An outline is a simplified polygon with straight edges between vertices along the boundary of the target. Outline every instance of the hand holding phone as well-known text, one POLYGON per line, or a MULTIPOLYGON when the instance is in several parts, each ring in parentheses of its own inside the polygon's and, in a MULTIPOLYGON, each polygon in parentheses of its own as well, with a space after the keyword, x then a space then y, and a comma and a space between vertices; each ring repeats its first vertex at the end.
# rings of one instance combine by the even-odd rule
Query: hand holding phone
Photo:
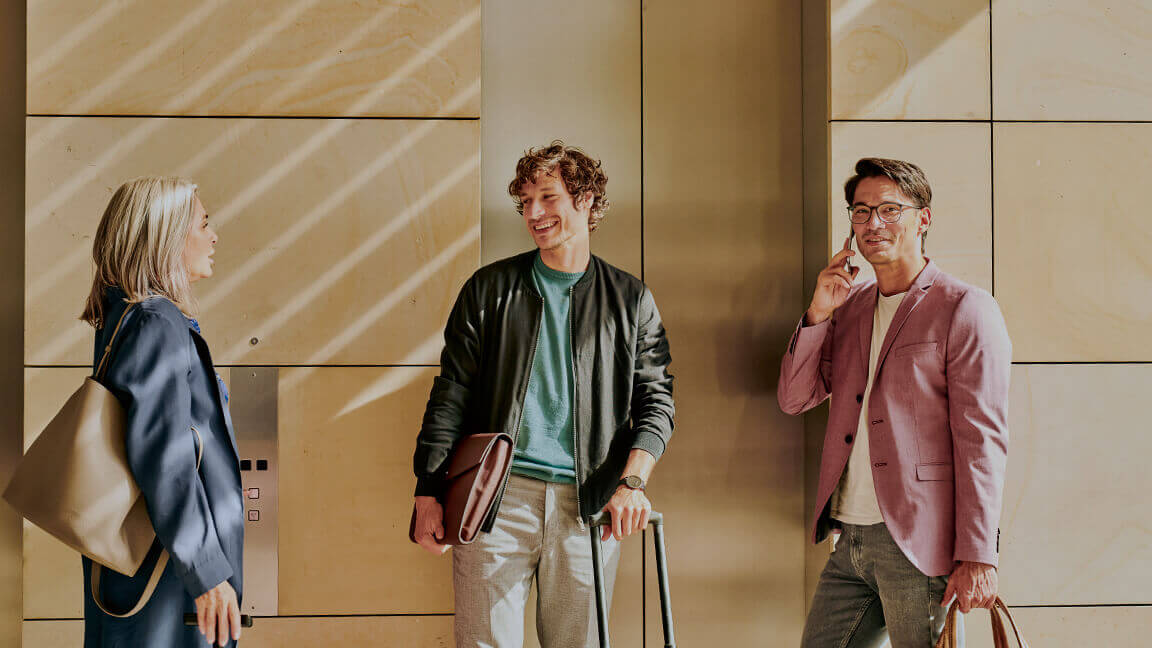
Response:
POLYGON ((806 325, 814 325, 828 319, 836 309, 844 303, 850 291, 854 280, 860 269, 851 264, 851 257, 857 253, 851 248, 854 236, 850 234, 845 241, 843 248, 833 257, 829 265, 820 273, 811 304, 805 316, 806 325))

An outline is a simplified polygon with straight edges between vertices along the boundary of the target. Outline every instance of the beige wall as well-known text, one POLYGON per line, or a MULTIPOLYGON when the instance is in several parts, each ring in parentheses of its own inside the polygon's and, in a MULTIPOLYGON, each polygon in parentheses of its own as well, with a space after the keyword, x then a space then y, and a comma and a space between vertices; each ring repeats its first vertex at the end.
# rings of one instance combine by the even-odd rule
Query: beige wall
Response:
MULTIPOLYGON (((593 239, 593 252, 645 279, 653 291, 668 329, 676 378, 677 435, 656 470, 650 492, 655 506, 668 514, 668 539, 678 640, 685 646, 718 639, 730 643, 793 645, 798 641, 803 603, 801 421, 782 416, 774 404, 774 368, 800 304, 800 72, 800 2, 733 0, 714 7, 600 1, 575 5, 524 1, 486 3, 483 117, 483 259, 488 262, 529 248, 531 243, 505 191, 516 160, 525 148, 560 137, 602 159, 609 177, 610 212, 593 239), (547 66, 527 66, 562 35, 590 44, 577 55, 551 57, 547 66)), ((613 640, 625 645, 662 645, 653 557, 648 547, 648 574, 641 592, 640 547, 634 540, 626 547, 613 605, 613 640)))
MULTIPOLYGON (((830 245, 837 245, 847 230, 839 187, 857 158, 867 155, 902 157, 921 163, 934 187, 934 220, 927 251, 944 269, 994 292, 1006 317, 1015 348, 1009 423, 1012 439, 1002 522, 1001 592, 1016 611, 1028 639, 1051 646, 1144 646, 1149 623, 1145 609, 1152 546, 1130 503, 1147 483, 1140 460, 1148 451, 1141 404, 1147 398, 1150 312, 1146 305, 1152 277, 1145 248, 1152 232, 1142 215, 1152 133, 1147 121, 1150 30, 1146 3, 1135 0, 1103 6, 1069 0, 935 0, 913 4, 891 0, 867 3, 830 1, 830 245)), ((990 646, 984 613, 970 618, 970 646, 990 646)))
MULTIPOLYGON (((560 137, 604 159, 613 208, 594 240, 595 252, 651 283, 673 339, 680 433, 652 483, 656 505, 667 512, 679 635, 688 644, 723 635, 735 643, 798 638, 803 600, 801 424, 775 410, 772 375, 800 299, 800 2, 733 0, 719 13, 604 1, 594 7, 494 2, 471 0, 393 3, 376 12, 340 0, 247 6, 196 2, 129 15, 120 5, 84 7, 62 2, 36 3, 29 12, 27 187, 24 429, 30 441, 86 369, 91 333, 73 319, 88 286, 90 236, 109 192, 125 178, 145 173, 177 173, 194 178, 221 234, 216 277, 199 286, 205 330, 223 374, 246 364, 284 365, 279 376, 281 495, 279 614, 293 618, 264 619, 245 637, 256 645, 279 645, 290 637, 341 637, 346 645, 377 645, 381 636, 395 636, 398 645, 442 645, 450 639, 449 562, 422 555, 407 543, 400 527, 409 507, 411 443, 439 351, 441 327, 461 282, 476 266, 530 246, 504 189, 521 150, 560 137), (580 56, 547 56, 561 35, 587 44, 580 56), (731 345, 733 338, 765 351, 761 358, 731 345)), ((30 526, 25 530, 23 618, 23 635, 27 645, 71 645, 80 627, 81 597, 75 556, 30 526)), ((623 645, 656 644, 659 627, 654 581, 643 576, 639 539, 626 546, 613 615, 614 638, 623 645)))
MULTIPOLYGON (((90 282, 90 237, 111 191, 126 178, 151 173, 186 175, 195 181, 220 235, 215 277, 197 285, 202 326, 226 381, 233 366, 279 365, 280 464, 279 618, 262 619, 245 635, 248 646, 334 640, 343 645, 445 646, 451 639, 450 563, 423 554, 408 542, 404 528, 411 507, 411 446, 438 357, 442 326, 460 285, 480 262, 480 0, 362 3, 343 0, 304 0, 297 2, 180 2, 144 9, 130 3, 31 2, 28 19, 27 196, 24 330, 25 432, 30 440, 85 373, 91 357, 91 331, 75 320, 90 282)), ((77 646, 82 601, 78 556, 30 526, 25 533, 23 618, 28 646, 77 646)))
MULTIPOLYGON (((0 104, 0 167, 5 170, 0 176, 0 194, 6 196, 0 215, 0 483, 6 483, 22 451, 21 419, 23 414, 22 386, 24 265, 23 233, 24 229, 24 120, 25 57, 24 2, 12 0, 0 4, 0 104)), ((20 517, 5 504, 0 504, 0 647, 14 647, 20 645, 22 594, 22 523, 20 517)))
MULTIPOLYGON (((802 306, 801 2, 729 0, 717 3, 647 3, 644 18, 644 273, 668 326, 676 377, 677 433, 654 478, 654 503, 668 514, 678 638, 682 645, 797 645, 803 620, 804 531, 803 526, 803 421, 783 415, 776 404, 775 387, 780 358, 802 306)), ((648 614, 649 645, 659 645, 659 616, 648 614)))

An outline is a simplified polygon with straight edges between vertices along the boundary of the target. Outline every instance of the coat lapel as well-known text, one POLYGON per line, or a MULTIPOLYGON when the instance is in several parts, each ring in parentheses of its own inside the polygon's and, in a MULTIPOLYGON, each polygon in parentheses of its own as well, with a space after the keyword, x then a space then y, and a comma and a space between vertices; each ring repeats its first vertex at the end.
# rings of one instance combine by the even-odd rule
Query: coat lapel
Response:
POLYGON ((901 329, 913 310, 917 307, 926 295, 940 271, 930 259, 927 264, 910 287, 895 314, 887 332, 878 357, 876 373, 878 375, 886 357, 901 329))
MULTIPOLYGON (((214 374, 211 381, 214 386, 217 401, 222 410, 228 432, 228 436, 233 450, 238 460, 239 454, 229 408, 225 402, 220 387, 219 381, 214 374)), ((189 320, 188 328, 203 362, 215 372, 207 343, 189 320)))

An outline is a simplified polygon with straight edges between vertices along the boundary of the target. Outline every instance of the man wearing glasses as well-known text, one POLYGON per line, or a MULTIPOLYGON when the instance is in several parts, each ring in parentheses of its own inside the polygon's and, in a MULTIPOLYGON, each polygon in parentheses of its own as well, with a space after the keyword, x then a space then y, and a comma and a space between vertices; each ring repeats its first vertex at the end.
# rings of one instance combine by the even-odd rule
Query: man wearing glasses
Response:
POLYGON ((887 634, 894 648, 930 648, 939 636, 948 602, 955 597, 961 611, 991 606, 997 593, 998 531, 1008 439, 1006 421, 1012 347, 998 305, 989 293, 950 277, 924 256, 924 241, 931 222, 931 189, 920 167, 907 162, 876 158, 859 159, 845 189, 852 235, 819 276, 812 302, 796 330, 782 362, 778 399, 785 413, 800 414, 831 398, 818 487, 814 541, 840 533, 815 593, 801 645, 805 648, 874 644, 887 634), (852 285, 860 268, 851 266, 853 239, 875 271, 876 279, 852 285))

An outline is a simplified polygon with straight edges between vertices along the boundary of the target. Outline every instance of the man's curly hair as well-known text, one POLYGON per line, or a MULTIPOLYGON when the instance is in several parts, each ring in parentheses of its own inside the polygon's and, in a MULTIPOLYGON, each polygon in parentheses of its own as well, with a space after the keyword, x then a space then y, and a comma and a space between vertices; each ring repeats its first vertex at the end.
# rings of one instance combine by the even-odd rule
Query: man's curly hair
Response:
POLYGON ((523 215, 523 204, 520 198, 520 192, 524 185, 536 182, 540 176, 559 170, 559 176, 574 202, 585 193, 590 191, 593 195, 589 219, 589 230, 594 231, 610 206, 606 193, 607 175, 603 172, 601 162, 590 157, 579 148, 565 145, 561 140, 554 140, 547 147, 529 148, 517 164, 515 177, 509 185, 508 190, 516 206, 517 212, 523 215))

